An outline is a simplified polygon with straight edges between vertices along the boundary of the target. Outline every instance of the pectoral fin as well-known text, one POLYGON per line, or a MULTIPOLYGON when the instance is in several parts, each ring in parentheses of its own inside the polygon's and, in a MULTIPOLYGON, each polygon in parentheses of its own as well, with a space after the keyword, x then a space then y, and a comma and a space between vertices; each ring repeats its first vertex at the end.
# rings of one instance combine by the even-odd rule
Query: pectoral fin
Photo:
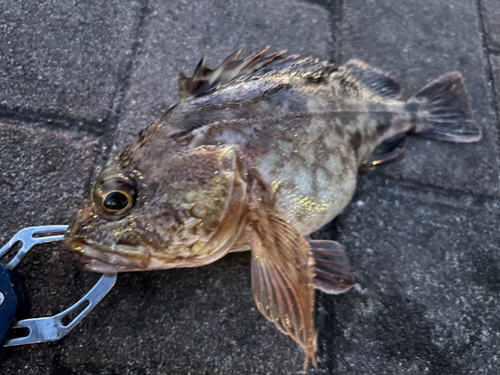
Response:
POLYGON ((314 309, 314 262, 309 245, 303 236, 291 225, 284 219, 274 212, 263 210, 256 211, 250 210, 249 215, 254 234, 252 242, 252 281, 253 295, 259 310, 268 320, 274 323, 279 330, 293 338, 304 350, 306 354, 304 368, 306 370, 310 359, 316 367, 316 343, 317 335, 314 325, 313 313, 314 309))

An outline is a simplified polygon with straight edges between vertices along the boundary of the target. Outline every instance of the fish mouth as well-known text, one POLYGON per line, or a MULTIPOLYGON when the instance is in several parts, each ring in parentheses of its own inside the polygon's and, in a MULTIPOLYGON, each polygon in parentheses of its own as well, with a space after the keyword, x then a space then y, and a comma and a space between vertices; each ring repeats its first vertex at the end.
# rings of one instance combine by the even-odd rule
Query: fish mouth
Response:
POLYGON ((80 261, 83 265, 83 269, 87 270, 102 273, 112 272, 139 271, 149 268, 150 260, 149 250, 143 245, 133 245, 119 241, 116 245, 109 247, 80 238, 76 238, 68 241, 66 245, 69 249, 81 253, 80 261))

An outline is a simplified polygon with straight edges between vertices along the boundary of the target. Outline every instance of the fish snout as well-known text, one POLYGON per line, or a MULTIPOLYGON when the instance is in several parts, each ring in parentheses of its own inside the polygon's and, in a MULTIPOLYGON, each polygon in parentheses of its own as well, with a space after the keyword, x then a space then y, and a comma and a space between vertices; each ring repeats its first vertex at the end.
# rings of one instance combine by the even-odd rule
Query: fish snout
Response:
MULTIPOLYGON (((135 252, 137 254, 132 257, 127 256, 127 254, 122 254, 115 252, 110 248, 97 244, 88 242, 81 238, 76 238, 68 241, 66 245, 69 249, 81 253, 80 262, 83 264, 85 269, 98 272, 116 272, 130 270, 142 270, 149 262, 148 260, 149 256, 143 253, 135 252)), ((123 252, 122 245, 115 246, 121 251, 123 252)))
POLYGON ((82 235, 85 230, 91 228, 90 223, 95 214, 95 207, 89 202, 85 202, 75 213, 71 219, 67 230, 64 237, 64 241, 67 246, 68 242, 82 235))

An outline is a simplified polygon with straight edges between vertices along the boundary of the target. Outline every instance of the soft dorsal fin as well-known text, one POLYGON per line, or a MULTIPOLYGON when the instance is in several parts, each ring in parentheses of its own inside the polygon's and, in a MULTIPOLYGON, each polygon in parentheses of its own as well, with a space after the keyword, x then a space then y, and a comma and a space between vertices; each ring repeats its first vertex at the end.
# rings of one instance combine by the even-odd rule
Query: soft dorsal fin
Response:
POLYGON ((268 56, 264 56, 270 47, 268 46, 243 60, 236 60, 241 53, 243 48, 241 48, 225 59, 220 66, 213 70, 209 69, 206 65, 205 58, 201 59, 196 68, 191 78, 186 77, 183 73, 180 73, 179 82, 179 99, 181 101, 190 96, 200 96, 205 94, 217 87, 238 79, 245 77, 250 77, 252 74, 265 67, 269 67, 272 62, 279 62, 279 65, 298 59, 298 55, 285 56, 286 51, 282 51, 274 53, 268 56))
POLYGON ((346 86, 353 86, 360 91, 367 90, 372 93, 385 99, 399 99, 402 94, 402 89, 398 83, 384 73, 358 60, 350 60, 342 67, 345 69, 339 69, 339 77, 346 86))

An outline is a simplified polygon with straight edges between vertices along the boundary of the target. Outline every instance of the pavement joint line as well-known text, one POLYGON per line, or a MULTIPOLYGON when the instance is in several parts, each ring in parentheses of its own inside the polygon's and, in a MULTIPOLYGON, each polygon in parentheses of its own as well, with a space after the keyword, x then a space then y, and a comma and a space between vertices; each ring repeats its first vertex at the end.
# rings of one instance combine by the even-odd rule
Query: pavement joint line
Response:
MULTIPOLYGON (((487 39, 487 35, 484 17, 482 12, 484 8, 482 5, 482 0, 476 0, 476 7, 478 15, 479 27, 479 31, 481 35, 483 50, 483 57, 486 62, 485 73, 488 80, 490 84, 490 89, 493 95, 493 102, 492 104, 495 111, 496 116, 497 130, 500 126, 500 108, 498 103, 500 102, 500 94, 497 90, 495 84, 495 78, 493 73, 493 69, 490 58, 489 53, 492 53, 488 45, 487 39)), ((500 134, 498 134, 497 145, 500 145, 500 134)), ((497 154, 497 160, 500 158, 497 154)))
POLYGON ((325 10, 329 14, 328 20, 330 40, 329 43, 331 46, 329 53, 329 58, 331 63, 340 64, 340 26, 343 2, 343 0, 299 0, 297 1, 318 6, 325 10))
POLYGON ((334 4, 334 9, 336 13, 334 15, 334 22, 335 22, 333 31, 334 35, 333 36, 335 44, 336 51, 335 52, 335 61, 333 62, 340 64, 342 55, 341 54, 342 49, 341 46, 342 46, 341 27, 340 27, 343 17, 343 8, 344 10, 343 4, 344 0, 333 0, 334 4))
MULTIPOLYGON (((136 65, 137 58, 139 55, 139 50, 143 40, 144 32, 147 26, 147 19, 152 10, 149 7, 149 0, 140 0, 141 6, 138 13, 138 18, 134 27, 133 37, 131 38, 133 41, 130 49, 131 51, 128 58, 125 58, 123 64, 124 66, 122 74, 120 74, 122 83, 118 85, 114 95, 112 107, 117 121, 113 124, 116 128, 120 115, 124 108, 126 95, 131 85, 130 79, 133 71, 136 65)), ((110 133, 114 134, 116 129, 114 128, 110 133)))
POLYGON ((108 160, 111 154, 114 141, 114 136, 125 106, 126 95, 131 86, 131 77, 136 65, 137 58, 139 54, 140 47, 144 39, 143 37, 148 23, 148 16, 151 12, 149 5, 149 0, 139 0, 140 6, 131 39, 132 43, 130 48, 131 52, 120 64, 122 68, 118 74, 119 80, 112 100, 112 104, 108 113, 108 126, 106 126, 106 131, 102 133, 102 141, 106 147, 103 157, 104 163, 108 160))
POLYGON ((328 326, 334 334, 328 335, 326 333, 326 329, 319 330, 318 335, 318 354, 319 358, 323 358, 323 361, 319 363, 319 368, 323 371, 330 369, 337 369, 339 365, 338 355, 326 355, 328 346, 334 344, 337 337, 341 337, 345 334, 342 330, 339 318, 336 313, 330 314, 327 313, 327 308, 333 305, 334 307, 333 311, 335 311, 339 300, 333 298, 325 293, 319 293, 317 294, 315 311, 316 313, 315 321, 318 326, 328 326))
POLYGON ((478 208, 483 207, 485 203, 500 203, 500 199, 498 197, 480 194, 473 194, 469 192, 459 190, 442 188, 437 186, 426 184, 416 180, 396 178, 392 176, 388 175, 383 172, 375 172, 376 174, 372 175, 364 174, 365 178, 374 184, 379 187, 391 186, 391 187, 409 191, 416 193, 429 193, 434 195, 437 197, 446 197, 446 201, 454 201, 456 206, 476 207, 478 208), (470 204, 460 204, 465 201, 470 201, 470 204))
POLYGON ((135 68, 140 48, 144 40, 143 36, 147 26, 148 20, 148 16, 151 12, 149 5, 149 0, 140 0, 141 7, 138 13, 138 17, 132 39, 131 51, 130 58, 126 59, 125 65, 121 81, 122 83, 117 86, 113 101, 113 116, 107 131, 106 136, 103 141, 107 147, 103 157, 103 161, 107 162, 112 152, 117 127, 119 123, 124 110, 126 106, 126 97, 131 85, 131 77, 135 68))
POLYGON ((91 174, 90 172, 88 177, 85 181, 83 186, 84 192, 84 196, 88 196, 89 193, 95 182, 96 178, 96 173, 100 167, 104 166, 104 162, 106 161, 106 155, 107 147, 105 153, 98 152, 97 151, 93 161, 93 169, 91 174), (99 167, 99 161, 101 165, 99 167))
POLYGON ((47 113, 23 109, 8 109, 0 106, 0 121, 4 121, 21 126, 24 124, 28 126, 44 127, 45 129, 56 130, 67 132, 76 132, 100 137, 105 133, 101 130, 107 123, 106 119, 100 122, 90 122, 87 120, 69 117, 56 114, 47 113))

